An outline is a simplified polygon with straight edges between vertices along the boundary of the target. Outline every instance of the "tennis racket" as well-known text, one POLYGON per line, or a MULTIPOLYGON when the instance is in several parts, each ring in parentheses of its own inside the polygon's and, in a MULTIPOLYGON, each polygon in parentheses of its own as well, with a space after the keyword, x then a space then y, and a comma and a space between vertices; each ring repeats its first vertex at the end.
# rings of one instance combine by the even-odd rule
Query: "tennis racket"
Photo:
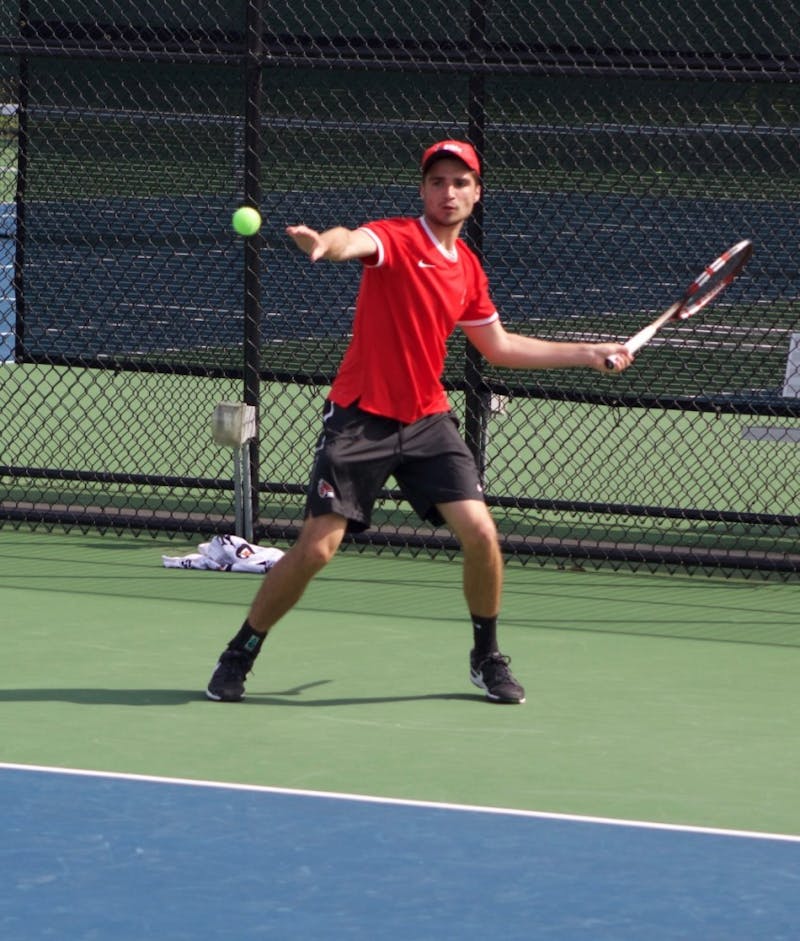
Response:
MULTIPOLYGON (((688 319, 712 301, 741 271, 753 253, 752 241, 742 240, 724 252, 702 271, 687 289, 681 298, 664 311, 657 319, 627 340, 624 345, 633 356, 655 336, 668 321, 688 319)), ((613 370, 618 363, 613 355, 606 360, 606 367, 613 370)))

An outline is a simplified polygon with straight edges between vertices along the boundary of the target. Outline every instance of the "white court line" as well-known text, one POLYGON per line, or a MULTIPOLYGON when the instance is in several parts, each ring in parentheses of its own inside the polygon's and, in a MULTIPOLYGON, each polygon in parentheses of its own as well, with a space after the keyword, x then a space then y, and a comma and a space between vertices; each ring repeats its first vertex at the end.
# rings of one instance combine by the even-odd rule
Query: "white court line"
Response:
POLYGON ((116 780, 187 786, 192 787, 328 799, 374 804, 522 817, 536 819, 583 823, 654 830, 796 843, 800 843, 800 835, 785 834, 665 823, 497 807, 439 802, 334 792, 212 781, 127 773, 0 762, 0 770, 22 771, 116 780))

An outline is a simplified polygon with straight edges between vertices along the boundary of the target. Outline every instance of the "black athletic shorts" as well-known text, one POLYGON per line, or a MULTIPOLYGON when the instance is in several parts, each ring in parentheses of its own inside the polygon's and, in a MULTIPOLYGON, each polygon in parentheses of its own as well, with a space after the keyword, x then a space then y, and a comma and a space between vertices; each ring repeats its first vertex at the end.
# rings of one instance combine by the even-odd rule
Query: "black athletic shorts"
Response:
POLYGON ((484 501, 483 492, 474 458, 459 433, 457 420, 449 411, 425 417, 409 425, 366 412, 355 405, 343 407, 326 400, 323 412, 323 430, 318 441, 306 505, 306 515, 314 516, 335 513, 348 519, 348 531, 359 532, 369 528, 374 503, 390 476, 394 477, 404 497, 422 519, 440 526, 443 522, 435 504, 468 499, 484 501))

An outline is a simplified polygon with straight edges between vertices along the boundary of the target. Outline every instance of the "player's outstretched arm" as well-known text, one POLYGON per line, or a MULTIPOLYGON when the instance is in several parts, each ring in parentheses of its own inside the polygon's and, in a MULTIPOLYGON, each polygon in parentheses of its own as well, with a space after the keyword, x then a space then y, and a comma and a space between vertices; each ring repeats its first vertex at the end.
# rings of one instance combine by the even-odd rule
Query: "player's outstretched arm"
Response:
POLYGON ((465 334, 482 355, 493 365, 512 368, 548 369, 571 368, 591 368, 601 372, 620 372, 632 364, 634 358, 623 344, 612 342, 595 343, 591 342, 554 342, 507 332, 498 321, 481 326, 464 328, 465 334), (607 361, 614 364, 612 368, 608 368, 607 361))
POLYGON ((286 233, 305 254, 314 262, 323 259, 331 261, 345 261, 375 254, 376 244, 366 232, 360 229, 353 230, 339 226, 319 232, 305 225, 295 225, 286 227, 286 233))

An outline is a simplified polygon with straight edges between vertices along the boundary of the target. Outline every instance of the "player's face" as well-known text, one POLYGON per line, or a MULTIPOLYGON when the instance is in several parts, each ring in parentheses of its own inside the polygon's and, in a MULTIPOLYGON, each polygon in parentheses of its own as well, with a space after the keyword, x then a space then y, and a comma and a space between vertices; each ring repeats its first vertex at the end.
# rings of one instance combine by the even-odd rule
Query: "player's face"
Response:
POLYGON ((423 179, 420 189, 425 217, 433 224, 444 227, 461 226, 470 215, 481 194, 481 188, 476 174, 470 171, 460 160, 444 158, 435 162, 423 179))

